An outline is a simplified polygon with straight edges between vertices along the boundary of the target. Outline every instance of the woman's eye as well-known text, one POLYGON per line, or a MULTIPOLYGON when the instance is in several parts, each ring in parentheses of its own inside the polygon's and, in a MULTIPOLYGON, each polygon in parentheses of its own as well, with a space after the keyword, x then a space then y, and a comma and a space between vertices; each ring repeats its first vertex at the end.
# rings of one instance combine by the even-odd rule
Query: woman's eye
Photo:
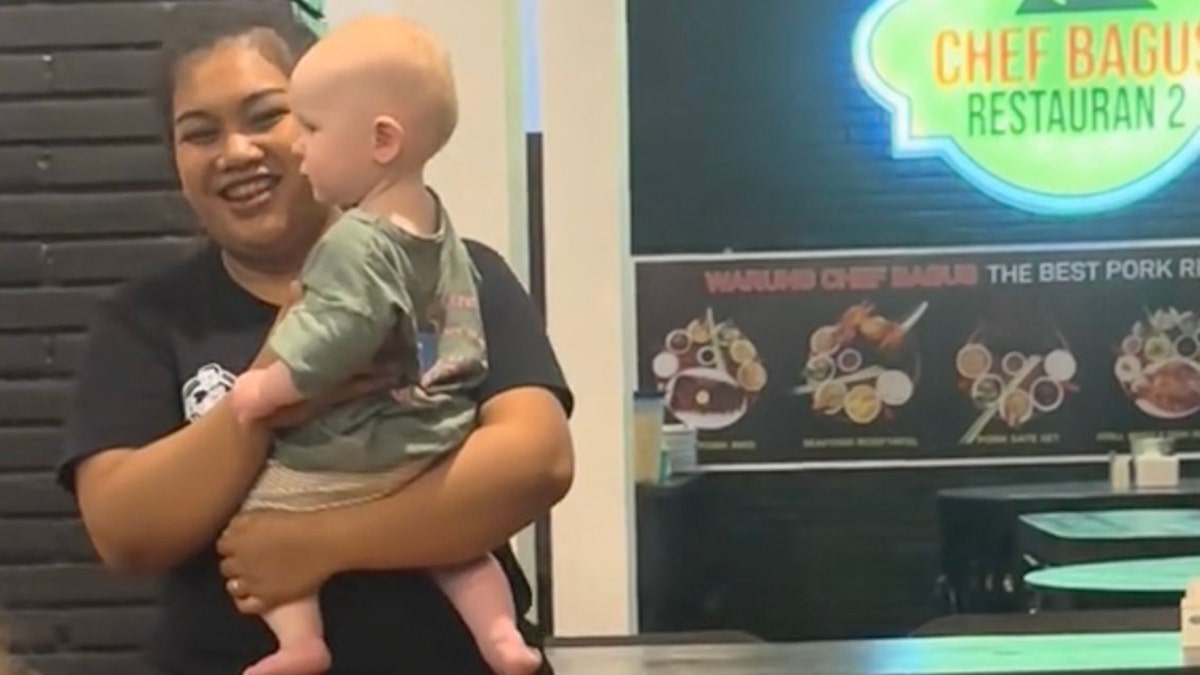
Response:
POLYGON ((253 128, 260 130, 266 130, 271 128, 289 113, 286 109, 273 109, 258 113, 252 116, 251 121, 253 128))
POLYGON ((213 129, 195 129, 182 132, 179 135, 180 140, 185 143, 196 144, 200 144, 209 143, 215 141, 217 137, 217 131, 213 129))

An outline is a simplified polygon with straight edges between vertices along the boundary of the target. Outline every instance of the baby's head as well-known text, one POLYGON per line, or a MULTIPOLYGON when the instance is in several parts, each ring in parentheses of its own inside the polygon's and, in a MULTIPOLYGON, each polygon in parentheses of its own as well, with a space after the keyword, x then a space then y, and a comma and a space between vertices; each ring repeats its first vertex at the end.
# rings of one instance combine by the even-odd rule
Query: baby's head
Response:
POLYGON ((457 123, 457 98, 449 56, 430 33, 406 19, 393 16, 372 16, 354 20, 330 32, 304 55, 293 72, 289 91, 293 110, 304 131, 296 149, 304 156, 302 167, 320 201, 341 206, 354 205, 379 185, 421 179, 424 166, 449 141, 457 123))

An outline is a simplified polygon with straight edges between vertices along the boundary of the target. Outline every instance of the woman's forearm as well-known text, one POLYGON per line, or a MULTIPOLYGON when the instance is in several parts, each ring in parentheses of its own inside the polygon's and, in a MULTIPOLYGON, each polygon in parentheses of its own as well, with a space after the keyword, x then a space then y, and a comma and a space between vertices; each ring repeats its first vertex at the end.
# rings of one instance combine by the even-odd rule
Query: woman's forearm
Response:
POLYGON ((262 466, 270 436, 264 429, 243 427, 236 422, 227 401, 223 401, 195 422, 140 449, 116 449, 93 456, 79 467, 76 480, 79 504, 87 530, 101 558, 113 569, 135 573, 157 573, 175 565, 213 540, 234 513, 262 466))
POLYGON ((336 557, 330 561, 331 572, 436 567, 464 562, 492 550, 545 513, 567 493, 573 476, 573 452, 565 415, 559 402, 543 388, 525 388, 502 393, 483 407, 480 426, 453 457, 438 464, 395 495, 363 505, 313 514, 315 532, 322 542, 322 548, 336 557))

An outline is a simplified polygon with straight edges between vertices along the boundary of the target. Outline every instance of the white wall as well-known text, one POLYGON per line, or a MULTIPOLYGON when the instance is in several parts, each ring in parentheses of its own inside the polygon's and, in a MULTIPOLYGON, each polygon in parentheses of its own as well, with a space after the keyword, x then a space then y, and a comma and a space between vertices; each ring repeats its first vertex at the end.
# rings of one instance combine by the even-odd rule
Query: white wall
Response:
POLYGON ((572 423, 577 456, 575 488, 552 516, 553 578, 555 633, 562 636, 636 633, 632 485, 627 449, 631 446, 634 369, 632 339, 632 264, 630 258, 625 0, 541 0, 540 5, 541 121, 543 126, 547 310, 550 334, 579 401, 572 423))

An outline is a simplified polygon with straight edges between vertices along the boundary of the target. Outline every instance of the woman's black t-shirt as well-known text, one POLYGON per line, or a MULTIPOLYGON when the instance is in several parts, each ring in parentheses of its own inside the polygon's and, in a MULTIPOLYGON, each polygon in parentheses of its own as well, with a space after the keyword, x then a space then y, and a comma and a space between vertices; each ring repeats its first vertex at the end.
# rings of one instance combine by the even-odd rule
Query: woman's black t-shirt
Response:
MULTIPOLYGON (((80 374, 59 477, 65 489, 73 490, 74 471, 79 461, 110 447, 141 447, 176 430, 211 407, 255 357, 275 317, 275 308, 256 299, 231 280, 215 247, 210 245, 174 268, 125 287, 101 303, 91 328, 87 355, 80 374)), ((342 574, 328 581, 321 594, 328 641, 335 656, 335 675, 391 675, 405 671, 424 675, 489 673, 464 626, 442 593, 423 572, 342 574)), ((244 667, 274 649, 273 637, 260 619, 239 615, 225 591, 215 552, 211 548, 166 575, 159 598, 160 617, 148 654, 160 672, 182 675, 239 675, 244 667)), ((474 241, 466 244, 481 276, 480 297, 490 372, 476 395, 481 403, 502 391, 521 386, 542 386, 553 392, 570 412, 572 398, 531 299, 498 253, 474 241)), ((532 594, 507 545, 496 552, 510 580, 518 615, 526 614, 532 594)), ((531 644, 540 644, 532 625, 521 625, 531 644)))

